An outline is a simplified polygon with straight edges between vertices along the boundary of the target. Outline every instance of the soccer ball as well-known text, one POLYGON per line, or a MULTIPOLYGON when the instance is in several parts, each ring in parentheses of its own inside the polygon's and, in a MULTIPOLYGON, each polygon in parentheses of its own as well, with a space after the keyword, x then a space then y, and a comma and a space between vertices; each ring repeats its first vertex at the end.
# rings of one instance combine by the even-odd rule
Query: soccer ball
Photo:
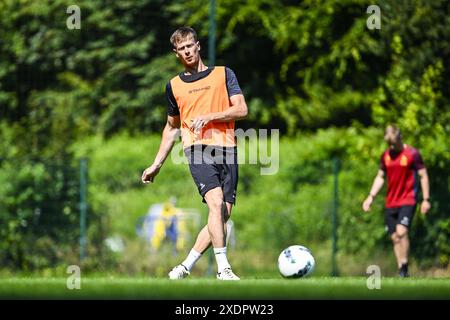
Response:
POLYGON ((278 261, 278 267, 280 272, 283 277, 290 278, 297 278, 304 277, 309 275, 313 272, 315 265, 315 260, 311 253, 309 249, 303 246, 297 245, 293 245, 283 250, 279 256, 278 261))

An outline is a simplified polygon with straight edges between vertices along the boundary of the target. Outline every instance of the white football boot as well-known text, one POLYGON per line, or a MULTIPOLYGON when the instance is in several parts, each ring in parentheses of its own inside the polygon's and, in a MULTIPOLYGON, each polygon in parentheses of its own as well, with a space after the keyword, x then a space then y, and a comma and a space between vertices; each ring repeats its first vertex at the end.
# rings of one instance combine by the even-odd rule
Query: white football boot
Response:
POLYGON ((240 280, 240 278, 234 274, 231 268, 226 268, 222 271, 223 272, 217 273, 217 279, 220 280, 240 280))
POLYGON ((184 265, 180 264, 180 265, 175 266, 169 273, 168 275, 171 280, 176 280, 186 278, 190 273, 184 265))

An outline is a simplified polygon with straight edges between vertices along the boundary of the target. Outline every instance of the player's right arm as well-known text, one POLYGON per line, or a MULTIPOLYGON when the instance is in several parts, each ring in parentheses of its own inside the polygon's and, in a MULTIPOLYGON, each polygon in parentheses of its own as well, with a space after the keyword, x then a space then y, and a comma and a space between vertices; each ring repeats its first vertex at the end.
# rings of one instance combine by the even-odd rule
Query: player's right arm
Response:
POLYGON ((142 182, 146 184, 154 181, 154 179, 159 172, 159 171, 172 149, 179 132, 180 124, 180 115, 170 116, 170 114, 167 118, 167 122, 163 131, 160 145, 159 150, 154 160, 153 164, 146 169, 144 171, 141 178, 142 182))
POLYGON ((384 178, 385 174, 384 170, 380 169, 379 168, 377 175, 374 180, 370 191, 368 196, 363 203, 363 209, 365 212, 369 211, 372 203, 374 199, 383 186, 384 182, 384 178))

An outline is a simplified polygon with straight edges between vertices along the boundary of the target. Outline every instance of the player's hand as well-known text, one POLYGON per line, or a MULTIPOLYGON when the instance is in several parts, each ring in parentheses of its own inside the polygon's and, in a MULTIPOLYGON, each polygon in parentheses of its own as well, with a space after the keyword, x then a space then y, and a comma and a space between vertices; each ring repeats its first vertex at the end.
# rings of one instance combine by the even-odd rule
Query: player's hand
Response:
POLYGON ((421 213, 425 215, 430 210, 431 206, 429 201, 427 200, 423 200, 425 201, 422 201, 420 209, 421 213))
POLYGON ((141 181, 145 184, 147 184, 154 181, 155 178, 158 173, 159 173, 160 167, 156 165, 151 165, 151 166, 144 170, 144 171, 141 177, 141 181))
POLYGON ((364 211, 367 212, 370 210, 371 205, 373 201, 373 198, 370 194, 363 203, 363 207, 362 205, 364 211))
POLYGON ((194 132, 198 132, 199 131, 209 123, 213 120, 212 119, 211 115, 207 114, 208 115, 203 115, 199 116, 192 120, 190 127, 190 129, 194 131, 194 132))

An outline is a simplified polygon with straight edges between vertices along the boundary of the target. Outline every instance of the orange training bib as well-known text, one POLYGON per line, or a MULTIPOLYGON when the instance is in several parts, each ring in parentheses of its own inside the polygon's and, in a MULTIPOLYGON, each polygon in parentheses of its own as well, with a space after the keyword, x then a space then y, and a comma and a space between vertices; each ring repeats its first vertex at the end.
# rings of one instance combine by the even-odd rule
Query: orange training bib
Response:
POLYGON ((193 82, 184 82, 178 75, 170 80, 173 93, 179 107, 180 115, 183 146, 185 148, 194 144, 201 144, 223 146, 236 146, 234 132, 234 121, 220 122, 211 122, 203 128, 200 132, 196 133, 189 129, 192 120, 201 115, 223 111, 230 107, 230 103, 226 84, 225 67, 221 66, 216 66, 213 71, 204 78, 193 82))

